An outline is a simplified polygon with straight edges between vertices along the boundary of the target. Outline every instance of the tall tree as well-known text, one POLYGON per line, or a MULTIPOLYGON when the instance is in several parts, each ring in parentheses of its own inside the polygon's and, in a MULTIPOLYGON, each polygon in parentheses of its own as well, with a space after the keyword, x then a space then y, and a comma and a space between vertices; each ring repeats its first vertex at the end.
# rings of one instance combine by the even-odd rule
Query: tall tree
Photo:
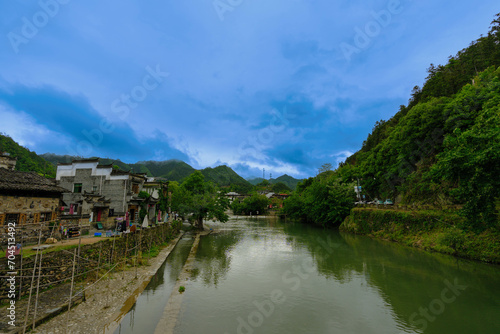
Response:
POLYGON ((203 230, 203 220, 215 218, 222 222, 228 221, 228 216, 225 212, 229 205, 229 201, 225 197, 223 193, 218 191, 215 185, 210 182, 206 182, 204 176, 200 171, 196 171, 189 176, 173 194, 172 203, 175 210, 179 212, 181 216, 191 215, 195 222, 196 226, 199 230, 203 230))

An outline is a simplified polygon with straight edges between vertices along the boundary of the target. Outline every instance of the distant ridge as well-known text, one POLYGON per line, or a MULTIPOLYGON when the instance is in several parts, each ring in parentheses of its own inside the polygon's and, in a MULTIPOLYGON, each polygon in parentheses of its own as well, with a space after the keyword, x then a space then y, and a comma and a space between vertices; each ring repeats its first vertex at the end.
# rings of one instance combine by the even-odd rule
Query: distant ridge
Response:
MULTIPOLYGON (((301 179, 296 179, 286 174, 283 175, 275 179, 273 179, 267 180, 271 183, 269 184, 283 183, 289 187, 290 189, 295 190, 296 187, 298 183, 302 181, 301 179)), ((260 183, 265 180, 265 179, 258 177, 259 178, 248 179, 248 182, 253 185, 256 185, 260 183)))
MULTIPOLYGON (((100 163, 106 165, 111 164, 118 167, 122 170, 137 173, 144 173, 151 177, 160 177, 172 181, 182 182, 187 177, 197 170, 181 160, 174 159, 163 161, 140 161, 136 163, 130 164, 125 163, 118 159, 100 158, 100 163)), ((228 166, 224 165, 213 168, 209 167, 201 170, 207 181, 210 181, 224 187, 235 185, 244 187, 249 187, 250 183, 243 178, 228 166)), ((55 165, 59 163, 66 163, 70 162, 74 159, 81 159, 81 157, 63 155, 59 155, 47 153, 40 156, 55 165)))

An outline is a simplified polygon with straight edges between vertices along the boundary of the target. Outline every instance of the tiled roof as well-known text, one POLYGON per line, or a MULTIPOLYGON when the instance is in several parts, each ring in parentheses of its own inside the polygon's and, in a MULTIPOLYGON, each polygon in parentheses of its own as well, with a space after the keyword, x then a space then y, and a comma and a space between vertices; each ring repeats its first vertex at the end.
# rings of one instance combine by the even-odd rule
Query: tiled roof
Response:
POLYGON ((63 188, 56 185, 54 180, 51 180, 41 176, 34 172, 11 171, 0 167, 0 192, 5 191, 11 190, 24 191, 31 191, 55 193, 60 193, 67 192, 67 190, 63 188))

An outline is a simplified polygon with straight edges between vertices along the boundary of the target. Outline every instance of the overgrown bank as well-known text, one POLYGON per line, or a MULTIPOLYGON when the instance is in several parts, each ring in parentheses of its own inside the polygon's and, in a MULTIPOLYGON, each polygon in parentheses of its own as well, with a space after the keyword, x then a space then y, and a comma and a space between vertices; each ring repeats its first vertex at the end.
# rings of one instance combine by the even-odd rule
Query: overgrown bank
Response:
POLYGON ((480 233, 462 230, 458 227, 462 222, 463 218, 453 212, 435 211, 401 211, 367 208, 354 208, 349 215, 340 226, 341 231, 369 236, 375 238, 393 241, 409 246, 452 255, 459 257, 493 263, 500 263, 500 231, 492 229, 488 229, 480 233))

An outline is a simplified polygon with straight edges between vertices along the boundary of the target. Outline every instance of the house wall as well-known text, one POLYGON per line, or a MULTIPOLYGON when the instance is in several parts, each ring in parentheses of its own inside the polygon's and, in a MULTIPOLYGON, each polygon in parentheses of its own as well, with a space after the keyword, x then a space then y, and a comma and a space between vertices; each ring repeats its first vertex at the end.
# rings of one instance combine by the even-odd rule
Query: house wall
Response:
POLYGON ((126 179, 119 179, 117 180, 111 180, 105 181, 103 189, 102 194, 106 198, 111 200, 110 209, 113 209, 115 213, 123 213, 127 211, 127 203, 131 197, 126 195, 130 192, 130 182, 126 179))
MULTIPOLYGON (((122 215, 128 210, 128 205, 132 197, 142 189, 145 180, 128 174, 118 175, 111 175, 113 168, 99 168, 97 162, 82 162, 71 165, 58 165, 56 179, 59 185, 72 193, 74 189, 74 184, 82 183, 82 192, 92 192, 96 189, 95 193, 103 196, 111 201, 108 209, 113 210, 115 215, 119 214, 122 215), (134 183, 139 187, 132 187, 134 183), (132 191, 133 188, 138 191, 132 191)), ((78 194, 64 194, 64 199, 65 203, 74 203, 82 199, 82 195, 78 194)), ((83 208, 85 214, 91 213, 88 208, 83 208)))
POLYGON ((0 154, 0 168, 4 168, 10 170, 14 170, 16 165, 17 160, 16 159, 6 155, 0 154))
POLYGON ((55 198, 46 197, 18 196, 0 196, 0 227, 6 222, 6 216, 9 214, 19 214, 19 223, 39 223, 43 215, 46 215, 45 220, 56 220, 60 206, 60 201, 59 197, 55 198), (50 217, 46 216, 50 214, 50 217))

